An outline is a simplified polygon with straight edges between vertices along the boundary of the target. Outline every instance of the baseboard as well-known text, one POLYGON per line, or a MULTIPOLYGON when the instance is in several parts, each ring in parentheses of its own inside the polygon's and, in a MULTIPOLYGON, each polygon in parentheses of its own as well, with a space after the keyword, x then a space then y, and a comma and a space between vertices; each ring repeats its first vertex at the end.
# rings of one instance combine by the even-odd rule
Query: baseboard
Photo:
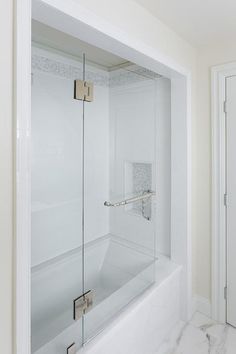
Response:
POLYGON ((210 300, 204 297, 198 296, 200 295, 196 295, 193 297, 192 308, 192 313, 194 313, 197 311, 203 314, 208 317, 211 317, 212 310, 211 309, 211 305, 210 300))

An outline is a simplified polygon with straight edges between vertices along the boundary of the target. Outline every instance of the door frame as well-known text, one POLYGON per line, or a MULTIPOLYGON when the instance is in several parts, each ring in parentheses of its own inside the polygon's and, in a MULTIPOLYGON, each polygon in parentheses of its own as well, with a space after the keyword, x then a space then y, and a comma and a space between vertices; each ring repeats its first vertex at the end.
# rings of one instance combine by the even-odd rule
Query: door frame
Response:
MULTIPOLYGON (((34 0, 33 17, 38 20, 75 36, 91 44, 118 55, 170 78, 172 85, 171 107, 172 111, 172 159, 171 166, 172 170, 171 191, 172 198, 171 215, 171 260, 182 266, 181 287, 181 318, 185 320, 191 319, 192 311, 192 276, 191 233, 191 150, 192 140, 191 125, 192 79, 190 69, 181 66, 156 48, 150 47, 141 41, 126 33, 112 23, 105 21, 86 8, 72 0, 34 0)), ((14 148, 15 152, 14 171, 15 188, 14 203, 15 207, 14 278, 14 354, 30 354, 30 301, 31 229, 30 158, 31 86, 31 0, 15 0, 14 83, 14 148)))
POLYGON ((226 89, 225 82, 227 77, 236 75, 236 62, 225 64, 212 67, 211 72, 211 100, 212 98, 211 109, 212 137, 212 287, 212 317, 217 321, 224 323, 226 322, 226 302, 225 298, 226 276, 226 211, 224 199, 225 189, 225 168, 226 164, 225 155, 226 151, 225 146, 226 143, 225 138, 225 112, 224 103, 226 99, 226 89))

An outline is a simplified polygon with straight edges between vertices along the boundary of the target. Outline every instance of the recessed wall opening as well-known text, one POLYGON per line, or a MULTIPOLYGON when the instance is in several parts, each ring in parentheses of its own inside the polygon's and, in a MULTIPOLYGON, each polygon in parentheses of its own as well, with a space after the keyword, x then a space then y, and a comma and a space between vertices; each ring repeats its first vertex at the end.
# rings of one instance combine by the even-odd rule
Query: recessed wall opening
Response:
POLYGON ((76 1, 56 2, 49 0, 33 0, 32 45, 30 41, 31 28, 28 21, 31 17, 29 2, 24 0, 21 6, 16 8, 16 140, 16 348, 17 353, 43 354, 84 352, 80 347, 106 327, 105 335, 98 336, 85 348, 86 353, 94 344, 99 354, 110 353, 111 346, 125 345, 128 351, 142 354, 147 349, 142 346, 147 342, 151 353, 157 344, 149 337, 149 333, 159 333, 158 340, 159 345, 173 322, 180 318, 189 319, 191 312, 190 206, 191 202, 190 162, 191 112, 190 73, 162 53, 133 38, 128 32, 125 38, 119 29, 86 11, 76 1), (146 328, 146 314, 151 314, 150 328, 146 328), (32 114, 30 114, 30 89, 32 94, 32 114), (132 328, 128 342, 125 335, 132 328), (151 304, 164 304, 159 308, 151 304), (144 173, 146 178, 137 177, 144 173), (172 320, 163 322, 164 317, 172 320))
POLYGON ((32 227, 32 353, 43 354, 57 342, 68 336, 73 340, 77 330, 76 344, 78 348, 103 328, 108 320, 155 281, 155 262, 162 253, 170 257, 170 205, 171 173, 170 144, 171 132, 170 113, 171 91, 170 80, 148 69, 88 44, 37 21, 32 21, 32 147, 31 162, 32 184, 32 205, 31 209, 32 227), (84 322, 73 320, 73 302, 87 292, 91 293, 91 308, 84 309, 84 322), (90 83, 93 93, 88 102, 84 94, 84 100, 75 99, 74 80, 85 83, 90 83), (164 142, 166 148, 160 148, 160 142, 164 142))

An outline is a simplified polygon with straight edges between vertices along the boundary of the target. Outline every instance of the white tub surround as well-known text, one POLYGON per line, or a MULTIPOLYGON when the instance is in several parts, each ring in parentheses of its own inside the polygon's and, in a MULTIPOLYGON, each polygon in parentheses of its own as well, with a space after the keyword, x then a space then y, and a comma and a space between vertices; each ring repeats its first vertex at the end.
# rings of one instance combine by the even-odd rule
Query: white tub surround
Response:
MULTIPOLYGON (((156 282, 137 298, 128 305, 106 324, 105 329, 100 328, 100 333, 88 342, 76 354, 155 354, 165 338, 166 338, 174 326, 178 324, 180 320, 180 287, 181 267, 176 265, 165 257, 161 256, 156 262, 156 282)), ((72 341, 74 336, 78 336, 81 331, 81 323, 77 322, 67 328, 50 341, 41 347, 35 354, 50 354, 55 351, 59 354, 65 354, 65 349, 72 341)), ((132 291, 140 282, 142 278, 140 275, 127 282, 112 296, 116 296, 118 305, 120 296, 132 295, 132 291)), ((99 314, 100 318, 104 317, 104 310, 109 309, 109 297, 105 302, 104 306, 97 306, 96 315, 93 315, 92 319, 96 319, 99 314)), ((97 244, 93 243, 88 250, 94 258, 93 253, 98 251, 97 244)), ((108 246, 109 239, 107 237, 100 241, 101 246, 108 246)), ((94 329, 92 320, 90 323, 90 330, 94 329)), ((38 333, 38 340, 40 340, 40 333, 38 333)), ((52 337, 56 333, 51 333, 52 337)), ((59 323, 57 320, 57 327, 59 323)))
MULTIPOLYGON (((85 292, 93 290, 93 304, 92 311, 88 312, 84 318, 84 339, 88 340, 104 327, 109 320, 128 303, 134 299, 137 293, 143 293, 153 282, 154 272, 159 270, 161 265, 156 268, 152 257, 144 253, 142 249, 135 247, 123 239, 109 234, 85 245, 85 292), (122 257, 122 264, 119 262, 122 257)), ((68 343, 73 342, 74 336, 81 337, 81 321, 73 322, 73 302, 82 292, 82 281, 80 271, 82 256, 82 246, 78 248, 56 257, 32 268, 32 351, 38 354, 43 354, 51 352, 63 353, 68 343), (56 348, 60 342, 62 348, 56 348)), ((78 345, 82 344, 80 339, 78 345)))
POLYGON ((156 272, 157 276, 155 284, 141 296, 131 304, 115 319, 111 323, 104 331, 91 341, 77 353, 79 354, 155 354, 159 347, 170 331, 180 320, 180 286, 181 268, 162 256, 156 263, 156 272))

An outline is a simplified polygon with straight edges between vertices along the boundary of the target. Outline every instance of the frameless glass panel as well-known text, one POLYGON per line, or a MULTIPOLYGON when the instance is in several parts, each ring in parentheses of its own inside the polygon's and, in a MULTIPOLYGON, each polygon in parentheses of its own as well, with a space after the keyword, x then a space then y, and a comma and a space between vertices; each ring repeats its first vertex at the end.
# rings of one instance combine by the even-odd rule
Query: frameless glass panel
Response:
POLYGON ((105 325, 112 318, 130 302, 144 291, 154 282, 155 270, 155 190, 156 158, 155 154, 156 146, 155 138, 156 134, 156 81, 159 76, 134 64, 128 63, 112 70, 105 70, 86 61, 85 79, 94 83, 93 102, 85 102, 85 248, 84 285, 86 291, 93 291, 93 305, 84 316, 84 341, 97 334, 105 325))
POLYGON ((32 154, 31 158, 32 186, 32 303, 32 354, 65 354, 72 343, 78 348, 82 342, 82 320, 74 321, 73 301, 83 293, 82 272, 83 249, 82 244, 83 227, 82 223, 83 197, 82 183, 83 137, 83 102, 74 99, 74 79, 83 79, 82 59, 72 60, 50 50, 34 47, 32 51, 32 154))

